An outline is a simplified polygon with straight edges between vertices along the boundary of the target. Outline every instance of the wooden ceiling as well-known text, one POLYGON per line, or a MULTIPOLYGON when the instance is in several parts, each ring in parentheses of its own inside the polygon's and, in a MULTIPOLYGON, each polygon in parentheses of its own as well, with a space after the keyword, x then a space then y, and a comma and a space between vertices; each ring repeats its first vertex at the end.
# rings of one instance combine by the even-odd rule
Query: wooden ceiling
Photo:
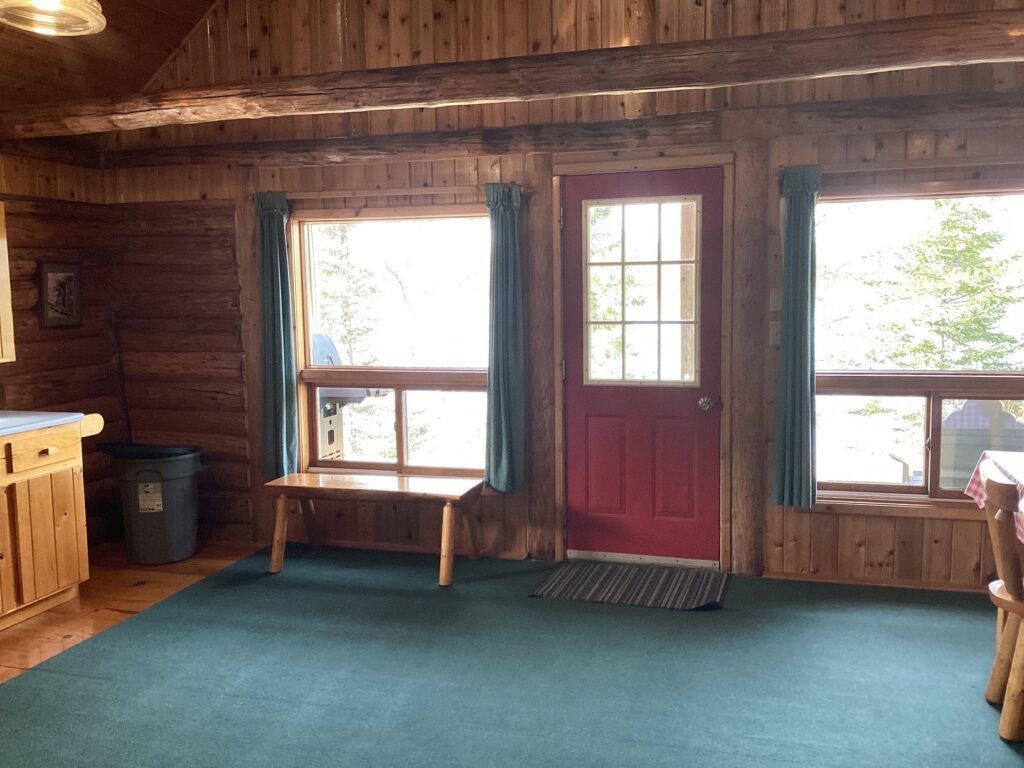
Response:
POLYGON ((86 37, 49 38, 0 26, 0 102, 5 110, 20 105, 65 99, 125 95, 140 91, 216 0, 101 0, 108 27, 102 33, 86 37))

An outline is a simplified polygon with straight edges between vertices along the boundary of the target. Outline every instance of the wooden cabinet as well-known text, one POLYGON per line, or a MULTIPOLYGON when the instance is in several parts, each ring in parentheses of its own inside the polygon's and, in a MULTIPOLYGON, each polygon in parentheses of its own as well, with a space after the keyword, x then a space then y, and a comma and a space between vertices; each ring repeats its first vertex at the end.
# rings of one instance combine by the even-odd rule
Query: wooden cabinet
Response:
POLYGON ((0 363, 15 361, 13 308, 9 264, 9 256, 7 243, 4 202, 0 201, 0 363))
POLYGON ((97 417, 89 416, 83 421, 0 437, 3 459, 0 469, 0 629, 77 596, 77 585, 89 576, 81 436, 98 432, 97 417))

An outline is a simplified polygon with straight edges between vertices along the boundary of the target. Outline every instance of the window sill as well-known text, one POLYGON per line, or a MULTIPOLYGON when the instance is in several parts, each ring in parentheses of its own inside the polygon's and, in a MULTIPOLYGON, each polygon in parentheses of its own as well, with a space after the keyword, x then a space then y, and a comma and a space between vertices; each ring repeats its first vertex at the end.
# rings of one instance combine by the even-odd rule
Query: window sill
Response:
POLYGON ((817 503, 810 511, 817 513, 896 517, 981 521, 985 519, 984 512, 971 499, 938 499, 908 494, 894 494, 826 491, 819 494, 817 503))

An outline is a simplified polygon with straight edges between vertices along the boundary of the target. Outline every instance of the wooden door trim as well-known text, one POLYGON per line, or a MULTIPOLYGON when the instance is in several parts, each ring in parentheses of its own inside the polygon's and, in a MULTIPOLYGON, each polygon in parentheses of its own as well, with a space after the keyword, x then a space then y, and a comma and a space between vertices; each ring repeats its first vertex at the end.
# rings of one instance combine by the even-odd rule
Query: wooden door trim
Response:
POLYGON ((735 180, 735 153, 730 151, 687 156, 669 159, 663 157, 631 159, 616 153, 621 159, 600 165, 561 163, 555 167, 554 218, 558 225, 553 230, 555 324, 554 376, 562 384, 556 388, 554 407, 557 427, 556 440, 556 475, 555 479, 557 527, 556 560, 565 559, 566 524, 566 428, 564 362, 564 290, 562 182, 565 177, 597 173, 642 172, 653 170, 688 170, 715 166, 723 169, 722 247, 720 388, 721 396, 720 425, 720 460, 719 559, 721 571, 732 571, 731 531, 732 527, 731 459, 729 447, 731 443, 732 326, 733 221, 735 180), (621 161, 623 170, 614 170, 621 161))

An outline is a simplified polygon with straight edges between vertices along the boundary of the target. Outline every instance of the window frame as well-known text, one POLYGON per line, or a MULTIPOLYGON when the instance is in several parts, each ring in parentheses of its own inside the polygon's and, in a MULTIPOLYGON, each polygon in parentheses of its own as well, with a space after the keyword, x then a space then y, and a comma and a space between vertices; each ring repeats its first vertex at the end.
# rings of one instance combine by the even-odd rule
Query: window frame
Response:
POLYGON ((701 281, 704 267, 703 240, 703 193, 583 199, 582 222, 583 241, 582 256, 582 274, 583 384, 588 387, 657 387, 699 389, 701 385, 701 360, 702 300, 701 281), (626 234, 625 207, 630 205, 677 202, 684 205, 691 204, 695 207, 694 230, 694 256, 690 259, 682 258, 678 261, 663 261, 660 257, 662 240, 660 211, 659 209, 658 258, 653 261, 629 261, 625 260, 626 234), (661 327, 666 326, 693 327, 693 351, 694 377, 692 381, 664 379, 631 379, 625 376, 626 354, 625 346, 626 328, 630 326, 654 326, 658 331, 658 354, 660 374, 661 346, 661 327), (666 321, 661 319, 661 267, 666 265, 692 265, 694 269, 694 320, 666 321), (625 316, 625 268, 630 266, 653 266, 658 269, 658 317, 653 320, 627 320, 625 316), (590 260, 590 208, 601 206, 620 206, 623 210, 621 229, 622 259, 617 262, 594 262, 590 260), (591 328, 595 325, 618 325, 621 330, 623 343, 622 379, 595 378, 591 376, 591 328), (621 270, 620 320, 592 320, 589 313, 590 278, 591 269, 595 266, 618 266, 621 270))
POLYGON ((487 368, 453 368, 350 366, 313 365, 309 362, 310 346, 309 312, 313 306, 312 272, 308 267, 307 225, 345 221, 366 221, 487 217, 487 206, 480 204, 453 204, 391 208, 329 209, 299 209, 292 212, 289 223, 293 285, 294 322, 297 370, 300 465, 304 470, 334 472, 370 472, 440 476, 483 477, 483 469, 424 466, 406 463, 405 393, 409 391, 442 391, 487 392, 487 368), (317 391, 319 387, 391 389, 395 391, 395 440, 397 456, 395 462, 342 461, 321 459, 318 454, 318 414, 317 391))
MULTIPOLYGON (((863 482, 817 482, 819 505, 828 507, 845 502, 856 504, 951 506, 977 506, 963 491, 940 487, 941 438, 943 400, 962 398, 1024 400, 1024 372, 920 371, 900 370, 856 371, 815 370, 815 396, 843 395, 924 397, 926 407, 924 430, 924 484, 916 486, 863 482)), ((864 202, 883 200, 926 199, 1014 195, 1024 195, 1024 187, 995 185, 983 189, 971 183, 957 184, 924 182, 919 184, 897 185, 890 188, 843 187, 825 188, 819 197, 819 203, 864 202)))

